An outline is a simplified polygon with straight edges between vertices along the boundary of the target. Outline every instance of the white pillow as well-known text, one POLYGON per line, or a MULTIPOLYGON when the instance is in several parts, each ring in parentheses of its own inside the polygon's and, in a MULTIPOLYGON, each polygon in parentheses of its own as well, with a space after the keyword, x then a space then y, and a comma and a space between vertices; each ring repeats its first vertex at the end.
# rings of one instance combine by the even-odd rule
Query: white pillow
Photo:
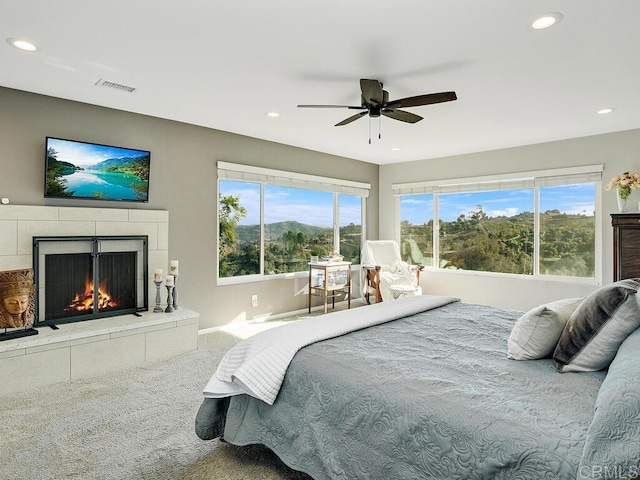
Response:
POLYGON ((582 298, 570 298, 552 302, 535 307, 519 318, 513 328, 509 337, 507 357, 514 360, 531 360, 545 358, 552 355, 565 326, 570 317, 583 300, 582 298))
POLYGON ((636 294, 640 289, 640 278, 623 280, 603 286, 585 298, 568 321, 555 349, 553 357, 558 371, 567 372, 597 371, 607 368, 615 356, 620 345, 630 333, 640 327, 640 296, 636 294))

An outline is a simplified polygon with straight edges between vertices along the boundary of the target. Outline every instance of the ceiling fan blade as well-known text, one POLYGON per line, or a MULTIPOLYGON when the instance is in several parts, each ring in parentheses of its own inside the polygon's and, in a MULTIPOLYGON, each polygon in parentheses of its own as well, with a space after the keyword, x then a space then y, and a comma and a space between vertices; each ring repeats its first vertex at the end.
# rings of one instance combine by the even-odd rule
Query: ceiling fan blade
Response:
POLYGON ((338 108, 355 109, 362 110, 360 109, 365 109, 367 107, 359 106, 335 105, 297 105, 298 108, 338 108))
POLYGON ((453 101, 457 99, 456 93, 452 91, 450 92, 444 92, 428 94, 405 98, 391 101, 386 106, 390 108, 402 108, 427 105, 451 101, 453 101))
POLYGON ((346 125, 364 116, 369 112, 367 111, 363 111, 344 120, 336 124, 335 126, 341 126, 346 125))
POLYGON ((381 105, 383 101, 383 95, 382 84, 377 80, 365 79, 361 79, 360 82, 361 90, 362 94, 362 98, 366 105, 372 104, 375 105, 381 105))
POLYGON ((416 115, 412 113, 400 110, 388 109, 382 109, 381 114, 387 117, 397 120, 409 123, 415 123, 423 119, 423 117, 416 115))

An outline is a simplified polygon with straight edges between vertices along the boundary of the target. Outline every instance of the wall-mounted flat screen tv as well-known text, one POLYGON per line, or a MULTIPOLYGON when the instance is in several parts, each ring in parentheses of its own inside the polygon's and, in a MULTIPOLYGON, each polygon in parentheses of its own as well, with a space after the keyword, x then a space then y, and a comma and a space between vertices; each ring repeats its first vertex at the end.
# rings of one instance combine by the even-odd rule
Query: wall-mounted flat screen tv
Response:
POLYGON ((149 185, 150 151, 69 140, 51 137, 46 137, 45 197, 121 201, 148 202, 149 185))

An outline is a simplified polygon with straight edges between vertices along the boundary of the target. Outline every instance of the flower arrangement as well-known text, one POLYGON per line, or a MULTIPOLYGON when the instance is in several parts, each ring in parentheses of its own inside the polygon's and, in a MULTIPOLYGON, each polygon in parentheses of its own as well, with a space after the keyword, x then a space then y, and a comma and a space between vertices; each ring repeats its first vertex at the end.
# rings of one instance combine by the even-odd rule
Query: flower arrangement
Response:
POLYGON ((626 200, 630 194, 632 190, 636 190, 640 188, 640 173, 634 172, 633 173, 625 172, 621 175, 615 175, 610 182, 605 185, 605 190, 609 191, 616 188, 621 199, 626 200))

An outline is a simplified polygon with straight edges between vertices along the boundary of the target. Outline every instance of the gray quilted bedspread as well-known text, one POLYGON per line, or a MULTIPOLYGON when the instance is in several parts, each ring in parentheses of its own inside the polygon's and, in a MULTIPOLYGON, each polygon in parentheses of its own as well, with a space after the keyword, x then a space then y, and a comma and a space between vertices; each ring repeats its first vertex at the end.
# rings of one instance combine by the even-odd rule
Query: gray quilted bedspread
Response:
POLYGON ((196 431, 201 438, 214 438, 222 433, 227 442, 238 445, 261 443, 272 449, 287 464, 318 479, 378 479, 382 480, 451 479, 575 479, 594 410, 594 404, 605 373, 557 373, 552 360, 516 361, 506 359, 507 339, 513 325, 522 312, 461 303, 456 303, 314 344, 299 351, 291 363, 276 402, 272 406, 243 394, 226 399, 205 399, 196 418, 196 431))
POLYGON ((637 329, 622 343, 610 367, 596 400, 594 417, 588 432, 584 454, 580 465, 578 479, 617 479, 640 478, 640 329, 637 329))

